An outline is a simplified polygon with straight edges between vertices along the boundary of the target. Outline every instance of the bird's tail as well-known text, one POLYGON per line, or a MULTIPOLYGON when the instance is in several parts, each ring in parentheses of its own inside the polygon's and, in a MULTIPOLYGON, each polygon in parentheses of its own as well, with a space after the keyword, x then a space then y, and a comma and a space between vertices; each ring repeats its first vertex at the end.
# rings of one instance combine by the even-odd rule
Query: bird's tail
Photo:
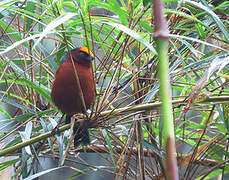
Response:
POLYGON ((80 126, 81 125, 74 127, 73 131, 75 135, 76 133, 74 140, 74 147, 76 148, 81 144, 85 145, 85 146, 89 144, 90 144, 89 134, 88 127, 86 124, 87 123, 83 124, 84 125, 80 126))
MULTIPOLYGON (((88 127, 87 122, 86 122, 82 125, 81 126, 78 122, 78 125, 76 126, 74 126, 73 131, 74 137, 75 135, 74 142, 74 147, 76 148, 81 144, 85 145, 85 146, 91 143, 90 142, 88 127)), ((66 124, 71 122, 71 117, 70 115, 66 115, 66 124)))

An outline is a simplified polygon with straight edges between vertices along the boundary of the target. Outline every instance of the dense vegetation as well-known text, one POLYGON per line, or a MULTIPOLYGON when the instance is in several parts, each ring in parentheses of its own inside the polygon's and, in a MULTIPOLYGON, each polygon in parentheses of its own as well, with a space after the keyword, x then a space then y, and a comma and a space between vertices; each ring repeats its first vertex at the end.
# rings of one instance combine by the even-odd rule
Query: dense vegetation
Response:
MULTIPOLYGON (((140 0, 126 1, 109 0, 105 2, 100 0, 77 1, 63 0, 24 0, 5 0, 0 2, 0 77, 1 89, 0 100, 2 105, 0 109, 2 116, 0 129, 1 155, 17 157, 6 159, 0 163, 0 168, 2 172, 9 166, 14 165, 13 178, 21 177, 25 178, 37 173, 37 176, 66 167, 62 166, 52 169, 44 170, 38 173, 34 164, 40 164, 40 157, 57 157, 60 165, 75 158, 77 153, 94 152, 100 155, 107 163, 103 166, 90 165, 80 158, 76 159, 71 167, 75 172, 72 178, 84 174, 92 174, 96 170, 113 173, 116 178, 139 179, 146 177, 153 179, 159 179, 165 176, 165 152, 163 146, 160 114, 159 109, 160 105, 158 71, 158 57, 155 49, 153 8, 150 2, 140 0), (80 46, 90 47, 96 58, 93 65, 97 90, 97 94, 95 102, 91 109, 91 146, 75 150, 72 145, 68 146, 69 131, 70 125, 66 125, 60 128, 61 136, 51 136, 50 131, 60 119, 61 114, 51 101, 50 92, 55 72, 61 59, 68 50, 80 46), (78 170, 78 164, 86 164, 84 169, 78 170), (4 147, 11 150, 3 153, 4 147), (102 154, 107 152, 108 156, 102 154)), ((209 0, 185 0, 181 2, 165 1, 165 13, 170 34, 168 54, 169 58, 169 73, 172 89, 172 99, 179 175, 181 179, 208 179, 214 177, 226 177, 229 171, 228 157, 229 105, 229 93, 228 89, 229 75, 228 67, 229 59, 229 1, 209 0)), ((80 114, 75 121, 83 118, 80 114)))

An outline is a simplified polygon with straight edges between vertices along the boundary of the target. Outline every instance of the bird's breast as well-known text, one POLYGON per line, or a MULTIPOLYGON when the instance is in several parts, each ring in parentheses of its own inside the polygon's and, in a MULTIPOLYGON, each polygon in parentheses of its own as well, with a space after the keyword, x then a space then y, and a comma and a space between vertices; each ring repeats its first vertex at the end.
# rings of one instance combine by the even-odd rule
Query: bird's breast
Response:
MULTIPOLYGON (((72 63, 70 62, 64 62, 58 69, 56 73, 51 94, 52 99, 53 101, 60 110, 64 113, 71 115, 84 111, 80 96, 80 92, 76 79, 75 74, 72 63)), ((91 67, 85 66, 75 63, 74 63, 79 79, 85 103, 87 109, 90 107, 94 100, 95 94, 95 87, 92 69, 91 67)))

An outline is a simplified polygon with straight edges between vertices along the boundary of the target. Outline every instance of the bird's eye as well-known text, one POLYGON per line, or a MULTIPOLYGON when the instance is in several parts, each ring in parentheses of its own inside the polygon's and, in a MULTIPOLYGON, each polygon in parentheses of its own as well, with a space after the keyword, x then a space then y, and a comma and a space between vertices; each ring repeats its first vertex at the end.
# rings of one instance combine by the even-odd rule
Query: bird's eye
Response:
POLYGON ((83 58, 87 58, 89 55, 86 53, 81 51, 80 54, 81 57, 83 58))
POLYGON ((94 58, 94 56, 88 54, 88 53, 82 51, 79 53, 81 58, 87 61, 91 62, 94 58))

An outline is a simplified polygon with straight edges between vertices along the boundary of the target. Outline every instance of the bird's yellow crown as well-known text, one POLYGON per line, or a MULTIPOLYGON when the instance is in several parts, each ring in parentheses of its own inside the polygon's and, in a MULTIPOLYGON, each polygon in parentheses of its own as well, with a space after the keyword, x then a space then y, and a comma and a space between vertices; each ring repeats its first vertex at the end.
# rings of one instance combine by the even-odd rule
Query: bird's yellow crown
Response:
POLYGON ((88 54, 93 56, 92 50, 91 52, 87 47, 82 47, 81 46, 80 51, 82 51, 88 54))

